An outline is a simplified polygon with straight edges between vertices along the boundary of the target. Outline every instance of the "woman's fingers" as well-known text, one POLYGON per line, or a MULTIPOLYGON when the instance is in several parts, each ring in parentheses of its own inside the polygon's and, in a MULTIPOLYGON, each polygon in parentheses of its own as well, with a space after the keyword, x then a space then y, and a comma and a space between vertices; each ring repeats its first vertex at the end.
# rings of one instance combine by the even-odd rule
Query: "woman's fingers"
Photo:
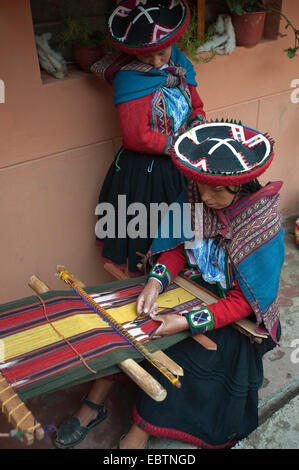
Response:
POLYGON ((156 300, 156 296, 146 296, 142 294, 138 297, 136 304, 136 306, 137 314, 141 316, 142 315, 148 315, 148 314, 156 312, 156 311, 158 307, 158 303, 154 301, 156 300))
POLYGON ((163 317, 160 316, 155 313, 157 312, 152 312, 149 316, 155 321, 162 323, 163 321, 163 317))
POLYGON ((168 336, 179 332, 188 329, 188 323, 185 317, 181 315, 171 314, 166 314, 162 316, 154 314, 149 314, 153 321, 160 322, 160 324, 155 333, 154 337, 168 336))
POLYGON ((156 301, 156 296, 151 294, 145 295, 141 294, 138 299, 136 305, 137 313, 138 317, 144 315, 145 316, 157 310, 158 304, 154 301, 156 301))
POLYGON ((152 305, 151 311, 150 309, 150 314, 156 314, 157 312, 158 307, 159 307, 157 302, 153 302, 155 303, 152 305))
POLYGON ((142 293, 138 298, 136 304, 137 316, 142 315, 144 307, 144 297, 142 293))
POLYGON ((141 293, 138 298, 136 304, 137 315, 140 316, 149 314, 156 311, 158 307, 156 300, 159 294, 159 290, 157 285, 157 281, 151 282, 151 279, 146 285, 141 293))
POLYGON ((157 315, 154 312, 150 314, 151 319, 157 322, 160 322, 160 325, 155 332, 152 338, 155 339, 161 338, 160 332, 161 326, 163 329, 163 318, 157 315))

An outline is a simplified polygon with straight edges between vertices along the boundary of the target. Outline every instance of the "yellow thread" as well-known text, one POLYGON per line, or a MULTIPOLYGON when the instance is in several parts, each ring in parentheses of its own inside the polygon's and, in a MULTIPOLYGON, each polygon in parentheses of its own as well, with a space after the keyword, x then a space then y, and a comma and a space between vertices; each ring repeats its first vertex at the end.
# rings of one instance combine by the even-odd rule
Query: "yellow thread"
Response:
POLYGON ((33 431, 37 428, 41 427, 40 423, 37 423, 37 424, 28 429, 27 431, 33 433, 33 431))
POLYGON ((16 393, 2 403, 2 412, 4 412, 4 407, 9 401, 18 396, 16 393))
POLYGON ((175 382, 179 381, 179 376, 177 373, 177 377, 173 380, 173 383, 177 383, 175 382))
POLYGON ((6 390, 11 389, 12 389, 10 385, 4 389, 0 391, 0 395, 6 391, 6 390))
POLYGON ((11 414, 15 412, 17 409, 23 405, 25 406, 24 402, 22 402, 19 404, 13 409, 8 413, 8 420, 10 423, 10 418, 11 414))
POLYGON ((19 429, 20 424, 30 415, 31 415, 31 413, 29 410, 20 421, 19 419, 19 422, 15 425, 17 429, 18 427, 19 429))

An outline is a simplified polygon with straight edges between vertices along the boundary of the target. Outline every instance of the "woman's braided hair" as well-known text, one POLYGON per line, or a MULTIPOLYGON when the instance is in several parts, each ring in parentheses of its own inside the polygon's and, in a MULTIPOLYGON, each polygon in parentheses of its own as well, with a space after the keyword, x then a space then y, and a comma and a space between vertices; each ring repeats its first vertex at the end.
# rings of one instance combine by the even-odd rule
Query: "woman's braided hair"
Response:
POLYGON ((262 188, 263 187, 256 178, 247 183, 241 185, 238 191, 235 191, 228 187, 226 187, 226 189, 229 193, 234 194, 243 195, 250 194, 256 192, 262 188))

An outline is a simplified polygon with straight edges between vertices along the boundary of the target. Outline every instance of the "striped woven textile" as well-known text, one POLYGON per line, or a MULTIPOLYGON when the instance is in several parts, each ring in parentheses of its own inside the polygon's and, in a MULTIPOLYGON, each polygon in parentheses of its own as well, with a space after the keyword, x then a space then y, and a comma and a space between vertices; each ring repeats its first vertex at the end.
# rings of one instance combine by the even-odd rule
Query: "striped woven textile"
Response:
MULTIPOLYGON (((36 295, 0 306, 0 338, 4 355, 0 363, 0 371, 18 393, 22 399, 26 399, 110 374, 119 372, 118 363, 130 357, 140 361, 144 358, 88 306, 71 289, 67 291, 51 291, 40 296, 43 300, 44 306, 36 295), (93 373, 85 366, 76 352, 80 353, 88 365, 98 373, 93 373), (57 331, 65 337, 72 344, 76 351, 59 335, 57 331)), ((185 332, 167 338, 151 339, 159 325, 148 317, 136 321, 136 300, 144 285, 145 277, 141 277, 84 289, 87 293, 103 306, 110 314, 141 342, 147 342, 148 349, 152 352, 158 349, 164 349, 186 337, 189 333, 185 332)), ((158 300, 161 315, 172 312, 180 313, 200 306, 202 302, 180 287, 174 284, 158 300)))
POLYGON ((295 243, 297 248, 299 249, 299 218, 296 222, 295 227, 295 243))

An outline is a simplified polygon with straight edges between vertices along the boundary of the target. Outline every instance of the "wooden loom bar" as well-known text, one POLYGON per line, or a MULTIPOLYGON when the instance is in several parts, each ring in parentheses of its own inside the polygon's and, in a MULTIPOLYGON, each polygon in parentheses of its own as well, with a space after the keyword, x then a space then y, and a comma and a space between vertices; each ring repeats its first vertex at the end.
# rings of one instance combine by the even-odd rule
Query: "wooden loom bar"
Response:
POLYGON ((32 414, 2 374, 0 374, 0 409, 6 416, 13 427, 20 431, 25 433, 22 439, 28 445, 33 444, 35 437, 39 440, 44 439, 44 431, 39 422, 37 422, 32 414))
POLYGON ((205 1, 207 0, 197 0, 197 35, 198 39, 204 40, 205 34, 205 1))
MULTIPOLYGON (((132 359, 127 359, 117 364, 120 369, 124 372, 146 393, 157 402, 164 400, 167 394, 166 390, 154 378, 132 359)), ((43 289, 44 293, 47 286, 36 276, 32 276, 29 281, 29 285, 35 292, 39 294, 39 289, 43 289)), ((82 288, 87 287, 80 281, 62 266, 58 266, 57 269, 62 269, 69 274, 69 276, 79 284, 82 288)), ((52 289, 48 288, 48 292, 52 289)))

